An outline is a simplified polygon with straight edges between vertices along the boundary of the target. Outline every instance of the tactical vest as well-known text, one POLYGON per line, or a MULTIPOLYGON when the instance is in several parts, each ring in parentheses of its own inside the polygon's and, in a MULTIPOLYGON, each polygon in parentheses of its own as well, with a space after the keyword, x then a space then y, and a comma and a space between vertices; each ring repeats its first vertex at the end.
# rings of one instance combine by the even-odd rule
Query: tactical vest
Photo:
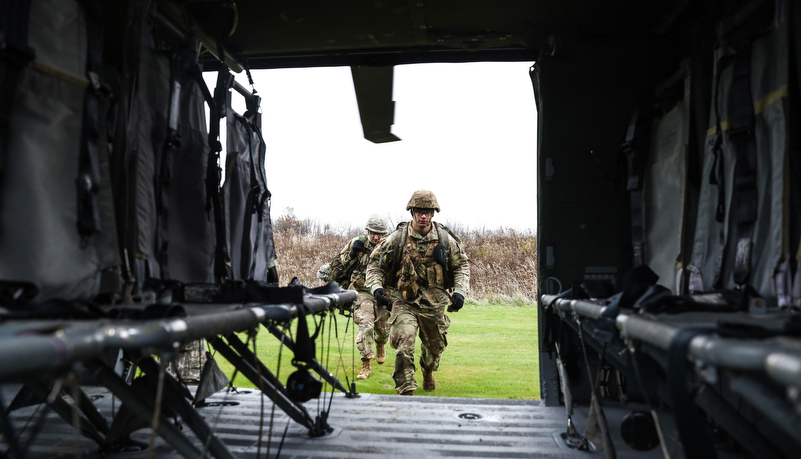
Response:
POLYGON ((459 242, 459 238, 452 234, 448 228, 438 223, 433 223, 439 239, 429 241, 423 254, 419 251, 416 241, 408 237, 408 221, 397 225, 396 231, 402 231, 400 237, 396 237, 393 246, 387 254, 391 256, 392 264, 385 276, 384 284, 388 286, 395 286, 404 300, 412 300, 417 297, 421 288, 442 287, 448 290, 454 286, 454 275, 453 270, 449 269, 450 259, 450 237, 454 237, 459 242), (434 249, 441 242, 445 247, 445 264, 441 265, 435 261, 433 255, 434 249))

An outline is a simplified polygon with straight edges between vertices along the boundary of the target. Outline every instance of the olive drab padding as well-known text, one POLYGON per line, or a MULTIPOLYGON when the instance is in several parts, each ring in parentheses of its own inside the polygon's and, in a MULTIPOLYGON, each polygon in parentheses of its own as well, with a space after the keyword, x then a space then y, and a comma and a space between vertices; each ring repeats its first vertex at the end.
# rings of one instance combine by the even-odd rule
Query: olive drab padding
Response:
POLYGON ((405 209, 410 210, 414 208, 435 209, 438 213, 440 210, 436 197, 433 192, 426 190, 416 190, 413 194, 405 209))
MULTIPOLYGON (((358 257, 350 260, 347 264, 343 265, 338 254, 330 263, 331 280, 335 281, 342 286, 346 288, 349 283, 353 272, 358 263, 358 257)), ((367 245, 368 240, 365 236, 359 236, 359 240, 367 245)))
POLYGON ((370 231, 374 233, 383 234, 385 235, 389 233, 389 229, 386 220, 381 216, 377 214, 373 214, 369 219, 365 227, 365 230, 370 231))
POLYGON ((425 254, 421 256, 414 243, 408 240, 408 222, 403 222, 397 225, 395 232, 402 232, 395 240, 392 248, 384 256, 393 256, 393 263, 384 277, 384 286, 397 287, 403 298, 411 300, 415 297, 420 287, 420 278, 424 279, 427 287, 432 281, 439 285, 444 285, 446 290, 453 288, 455 282, 453 270, 449 269, 450 257, 450 238, 452 237, 461 244, 461 240, 444 225, 435 222, 434 227, 438 233, 439 239, 430 242, 425 254), (418 273, 414 267, 420 258, 426 258, 433 261, 436 248, 441 243, 444 247, 444 266, 432 261, 424 273, 418 273), (394 256, 394 254, 401 254, 401 256, 394 256))

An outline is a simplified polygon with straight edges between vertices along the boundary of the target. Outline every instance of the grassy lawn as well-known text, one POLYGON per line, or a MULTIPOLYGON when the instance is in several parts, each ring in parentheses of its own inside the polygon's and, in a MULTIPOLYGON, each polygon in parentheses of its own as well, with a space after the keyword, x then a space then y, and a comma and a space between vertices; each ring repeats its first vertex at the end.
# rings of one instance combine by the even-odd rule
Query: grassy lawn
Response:
MULTIPOLYGON (((499 304, 486 302, 478 303, 469 300, 459 313, 450 313, 451 323, 448 333, 448 346, 442 358, 439 370, 435 374, 437 389, 430 393, 422 390, 422 375, 418 369, 416 377, 420 386, 414 395, 481 398, 516 399, 539 399, 537 312, 535 304, 510 301, 499 304)), ((342 316, 336 315, 340 345, 332 332, 317 339, 317 359, 346 385, 346 377, 351 383, 361 366, 357 350, 354 355, 354 324, 342 316)), ((283 382, 295 369, 291 364, 291 354, 284 347, 280 369, 278 363, 279 341, 263 328, 259 332, 256 343, 257 353, 261 359, 283 382)), ((356 381, 357 393, 395 394, 392 376, 395 357, 393 349, 387 344, 387 357, 384 365, 378 365, 373 359, 371 377, 363 381, 356 381)), ((233 374, 233 367, 221 357, 217 357, 218 364, 229 377, 233 374)), ((255 387, 246 379, 238 374, 234 382, 237 387, 255 387)), ((420 358, 419 338, 416 342, 415 359, 420 358)), ((329 316, 325 321, 327 330, 332 330, 329 316)), ((314 333, 314 325, 309 321, 310 333, 314 333)), ((330 386, 326 385, 323 390, 331 391, 330 386)))

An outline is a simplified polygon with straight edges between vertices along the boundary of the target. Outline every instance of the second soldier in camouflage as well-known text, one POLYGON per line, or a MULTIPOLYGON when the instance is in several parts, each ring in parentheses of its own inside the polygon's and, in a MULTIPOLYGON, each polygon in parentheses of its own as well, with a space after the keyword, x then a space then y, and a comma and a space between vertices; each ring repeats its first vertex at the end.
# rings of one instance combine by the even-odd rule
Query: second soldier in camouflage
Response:
POLYGON ((365 228, 367 235, 354 238, 344 247, 332 264, 331 280, 337 280, 350 290, 355 290, 359 293, 354 304, 354 322, 358 327, 356 342, 362 362, 362 368, 357 376, 359 380, 367 379, 371 373, 371 359, 376 358, 377 363, 383 364, 385 360, 385 345, 389 334, 387 322, 389 315, 387 310, 383 305, 377 304, 375 298, 365 285, 365 271, 371 252, 376 246, 388 233, 388 226, 385 219, 379 215, 373 215, 369 219, 365 228), (342 279, 342 275, 350 272, 346 279, 342 279))

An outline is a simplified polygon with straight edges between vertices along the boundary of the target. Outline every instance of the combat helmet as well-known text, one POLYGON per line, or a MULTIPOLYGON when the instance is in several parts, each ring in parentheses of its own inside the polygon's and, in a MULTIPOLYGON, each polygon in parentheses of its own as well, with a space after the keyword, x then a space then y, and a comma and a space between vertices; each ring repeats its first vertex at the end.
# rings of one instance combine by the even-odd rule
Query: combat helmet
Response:
POLYGON ((438 212, 441 211, 434 193, 428 190, 416 190, 413 194, 409 202, 406 207, 406 210, 410 210, 414 208, 433 209, 438 212))
POLYGON ((387 221, 382 216, 377 214, 373 214, 369 219, 365 227, 365 229, 374 233, 383 234, 388 234, 389 232, 387 221))

